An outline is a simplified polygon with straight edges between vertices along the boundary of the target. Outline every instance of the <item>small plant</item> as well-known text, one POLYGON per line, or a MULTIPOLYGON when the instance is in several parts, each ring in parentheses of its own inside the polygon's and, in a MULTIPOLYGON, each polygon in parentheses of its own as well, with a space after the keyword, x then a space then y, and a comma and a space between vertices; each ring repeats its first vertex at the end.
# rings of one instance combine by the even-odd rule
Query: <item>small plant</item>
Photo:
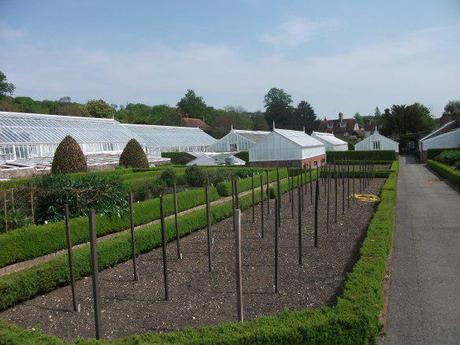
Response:
POLYGON ((436 160, 442 163, 450 165, 454 165, 458 162, 460 162, 460 151, 448 150, 447 150, 438 155, 435 159, 436 160))
POLYGON ((55 152, 52 164, 51 170, 53 174, 60 173, 68 173, 83 172, 87 171, 87 165, 85 157, 78 143, 70 136, 66 136, 58 146, 55 152))
POLYGON ((206 173, 203 168, 200 167, 196 165, 193 165, 186 168, 185 173, 187 184, 192 187, 201 187, 205 185, 206 181, 206 173))
POLYGON ((231 195, 231 184, 228 183, 223 181, 216 184, 216 188, 219 195, 220 196, 227 196, 231 195))
POLYGON ((160 180, 161 180, 167 185, 165 186, 171 187, 177 182, 177 178, 175 170, 172 168, 167 168, 161 173, 160 180))
MULTIPOLYGON (((29 225, 32 223, 31 218, 30 218, 22 212, 19 210, 9 210, 7 214, 7 219, 6 217, 7 223, 8 231, 11 230, 29 225)), ((2 211, 0 214, 0 233, 5 232, 6 232, 5 225, 5 219, 4 214, 2 211)))
POLYGON ((127 144, 124 149, 120 157, 119 165, 124 167, 141 168, 149 168, 149 165, 147 157, 144 151, 138 141, 132 138, 127 144))
POLYGON ((276 195, 275 192, 274 188, 271 186, 270 185, 268 192, 267 192, 269 199, 274 199, 276 195))

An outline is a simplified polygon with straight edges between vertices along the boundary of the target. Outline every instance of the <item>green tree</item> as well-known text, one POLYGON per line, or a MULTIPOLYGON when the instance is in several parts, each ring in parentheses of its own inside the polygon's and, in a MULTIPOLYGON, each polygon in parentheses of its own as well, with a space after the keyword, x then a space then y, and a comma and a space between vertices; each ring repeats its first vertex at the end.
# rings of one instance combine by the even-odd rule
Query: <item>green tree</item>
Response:
POLYGON ((96 100, 94 98, 93 100, 89 100, 86 104, 85 109, 86 107, 86 112, 89 116, 99 118, 113 118, 115 113, 115 111, 108 103, 101 99, 96 100))
POLYGON ((292 117, 294 109, 291 105, 292 103, 292 97, 288 94, 282 89, 276 88, 271 88, 265 96, 264 98, 265 106, 265 118, 268 124, 271 129, 273 128, 273 121, 275 121, 275 126, 284 127, 290 126, 292 121, 292 117))
POLYGON ((6 75, 1 71, 0 72, 0 97, 8 95, 8 94, 11 95, 14 93, 15 88, 14 84, 8 82, 6 75))
POLYGON ((398 137, 401 135, 423 131, 428 131, 433 129, 435 125, 435 121, 431 115, 429 109, 425 106, 419 103, 415 103, 409 106, 405 105, 394 105, 389 109, 385 109, 384 113, 381 117, 381 133, 388 136, 398 137))
POLYGON ((51 170, 53 174, 58 173, 66 173, 83 172, 87 170, 87 166, 86 159, 79 145, 74 138, 70 136, 66 136, 58 146, 55 152, 53 159, 51 170))
POLYGON ((182 112, 188 116, 200 118, 204 116, 208 109, 206 104, 201 96, 197 96, 193 90, 188 89, 184 97, 181 98, 177 105, 182 112))
POLYGON ((451 100, 453 101, 449 101, 444 108, 443 116, 447 116, 452 120, 460 120, 460 100, 451 100))
POLYGON ((315 129, 315 125, 316 115, 314 110, 312 106, 306 101, 301 101, 296 108, 295 113, 294 123, 290 125, 297 129, 301 129, 305 128, 306 132, 310 134, 315 129))
POLYGON ((380 110, 379 107, 376 107, 374 111, 374 116, 378 118, 379 117, 382 115, 380 110))
POLYGON ((356 112, 354 116, 354 118, 358 124, 359 126, 363 127, 365 124, 363 116, 358 112, 356 112))

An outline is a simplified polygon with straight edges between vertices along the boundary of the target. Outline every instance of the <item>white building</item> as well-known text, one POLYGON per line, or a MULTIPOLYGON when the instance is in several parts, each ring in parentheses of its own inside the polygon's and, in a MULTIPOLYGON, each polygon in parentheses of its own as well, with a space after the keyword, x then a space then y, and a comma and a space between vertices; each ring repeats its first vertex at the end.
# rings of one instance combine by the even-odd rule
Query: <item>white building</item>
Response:
POLYGON ((213 152, 231 152, 248 151, 250 147, 251 147, 264 139, 271 132, 264 131, 238 130, 232 128, 231 131, 208 148, 208 151, 213 152))
POLYGON ((249 148, 249 161, 251 166, 287 166, 298 167, 305 166, 310 163, 316 163, 320 164, 325 158, 325 147, 323 143, 301 131, 288 130, 275 128, 271 133, 266 136, 263 140, 249 148))
POLYGON ((154 125, 132 124, 122 124, 122 126, 141 138, 146 147, 148 152, 152 151, 165 152, 202 152, 207 151, 208 147, 216 142, 216 139, 211 136, 198 127, 190 127, 168 126, 154 125))
POLYGON ((441 127, 419 140, 419 145, 420 159, 425 162, 428 149, 441 149, 456 148, 460 147, 460 120, 455 120, 448 123, 441 127))
POLYGON ((236 157, 230 153, 206 152, 202 152, 198 153, 190 153, 197 158, 191 161, 186 165, 212 166, 223 165, 245 165, 245 161, 236 157))
POLYGON ((348 149, 348 143, 334 136, 334 134, 330 133, 316 132, 312 132, 312 137, 318 140, 324 144, 325 146, 326 151, 347 151, 348 149))
POLYGON ((369 136, 361 141, 355 144, 355 151, 371 151, 386 150, 390 150, 394 151, 398 153, 399 151, 399 143, 393 140, 382 135, 375 129, 374 133, 369 136))

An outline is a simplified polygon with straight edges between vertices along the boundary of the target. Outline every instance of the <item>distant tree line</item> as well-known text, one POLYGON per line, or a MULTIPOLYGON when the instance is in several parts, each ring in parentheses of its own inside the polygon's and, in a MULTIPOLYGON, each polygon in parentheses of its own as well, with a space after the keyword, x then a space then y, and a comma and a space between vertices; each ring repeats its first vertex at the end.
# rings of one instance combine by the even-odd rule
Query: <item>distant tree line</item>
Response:
MULTIPOLYGON (((311 104, 304 100, 295 105, 290 94, 279 88, 271 88, 264 97, 264 111, 249 112, 240 106, 229 106, 219 109, 207 105, 204 99, 192 90, 188 90, 175 106, 170 106, 165 104, 152 106, 140 103, 131 103, 124 105, 109 104, 101 99, 93 99, 84 104, 73 102, 69 96, 62 97, 58 100, 35 100, 29 97, 13 97, 15 86, 7 80, 5 74, 0 71, 0 110, 8 111, 96 117, 103 118, 113 118, 123 123, 170 125, 181 126, 183 117, 189 117, 202 119, 211 127, 206 130, 213 136, 219 138, 226 134, 232 126, 236 129, 259 130, 271 130, 274 123, 277 128, 304 130, 308 133, 318 129, 320 122, 311 104)), ((354 117, 360 126, 364 127, 377 126, 382 134, 389 136, 396 137, 404 134, 430 130, 437 126, 437 120, 433 118, 428 108, 420 103, 415 103, 411 105, 394 105, 383 112, 377 107, 372 115, 362 116, 357 112, 354 117)), ((443 115, 451 119, 460 119, 460 101, 451 101, 446 105, 443 115)))

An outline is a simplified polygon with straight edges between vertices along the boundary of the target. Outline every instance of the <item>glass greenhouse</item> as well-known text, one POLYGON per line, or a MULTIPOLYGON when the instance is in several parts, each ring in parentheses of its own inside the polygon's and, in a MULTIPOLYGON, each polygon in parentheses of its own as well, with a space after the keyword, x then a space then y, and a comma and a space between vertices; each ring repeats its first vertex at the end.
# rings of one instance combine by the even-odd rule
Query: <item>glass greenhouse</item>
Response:
POLYGON ((66 135, 71 135, 80 145, 84 154, 120 153, 130 139, 134 138, 141 142, 140 138, 116 121, 111 119, 105 119, 81 117, 22 113, 0 112, 0 160, 4 162, 26 160, 42 157, 52 157, 58 145, 66 135))
POLYGON ((148 153, 152 150, 158 150, 162 152, 202 152, 207 151, 208 147, 216 142, 217 140, 199 128, 189 127, 164 126, 154 125, 122 124, 122 126, 128 129, 142 139, 142 143, 146 146, 148 153))

